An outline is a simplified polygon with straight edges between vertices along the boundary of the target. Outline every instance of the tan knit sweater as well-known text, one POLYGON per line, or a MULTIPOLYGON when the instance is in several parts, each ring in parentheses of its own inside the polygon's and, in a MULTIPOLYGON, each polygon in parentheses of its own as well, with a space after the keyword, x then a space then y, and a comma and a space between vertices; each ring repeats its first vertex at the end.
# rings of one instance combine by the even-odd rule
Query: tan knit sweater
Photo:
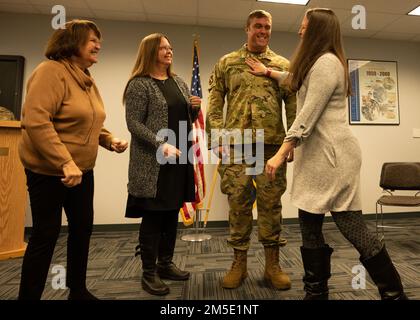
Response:
POLYGON ((112 134, 103 127, 105 116, 103 103, 97 88, 89 74, 84 72, 78 67, 67 60, 57 61, 50 60, 41 63, 34 71, 27 83, 27 93, 22 116, 22 138, 19 148, 19 154, 24 167, 36 173, 58 176, 63 176, 62 166, 71 160, 84 172, 93 168, 97 157, 98 144, 110 150, 112 134))

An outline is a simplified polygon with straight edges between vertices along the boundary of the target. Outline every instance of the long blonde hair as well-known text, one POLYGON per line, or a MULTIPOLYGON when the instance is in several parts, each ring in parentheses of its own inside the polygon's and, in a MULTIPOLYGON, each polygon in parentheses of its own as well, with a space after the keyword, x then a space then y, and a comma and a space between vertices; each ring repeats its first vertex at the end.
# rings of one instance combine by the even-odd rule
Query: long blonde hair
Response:
POLYGON ((346 59, 342 43, 342 39, 339 20, 333 11, 329 9, 319 8, 316 8, 307 10, 306 15, 308 21, 308 25, 301 41, 293 57, 290 68, 290 74, 285 83, 293 91, 298 91, 308 73, 319 57, 326 53, 330 52, 337 56, 344 68, 345 72, 345 83, 347 96, 351 95, 352 90, 348 70, 346 59))
MULTIPOLYGON (((130 77, 125 88, 123 96, 123 103, 125 103, 126 98, 126 94, 128 85, 133 78, 140 76, 149 76, 153 69, 156 64, 158 56, 160 44, 162 38, 166 38, 170 42, 168 38, 164 35, 160 33, 153 33, 143 38, 140 43, 135 63, 130 77)), ((172 67, 170 64, 167 70, 168 77, 172 77, 175 75, 172 71, 172 67)))

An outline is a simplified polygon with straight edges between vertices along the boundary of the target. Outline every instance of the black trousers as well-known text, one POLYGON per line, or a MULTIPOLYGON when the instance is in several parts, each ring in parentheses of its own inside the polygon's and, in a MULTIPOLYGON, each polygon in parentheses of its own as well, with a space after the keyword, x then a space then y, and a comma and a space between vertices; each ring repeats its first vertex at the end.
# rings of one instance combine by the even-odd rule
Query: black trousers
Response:
POLYGON ((54 250, 61 227, 62 208, 64 208, 68 222, 67 261, 66 286, 73 290, 82 290, 86 288, 86 276, 90 238, 93 224, 93 207, 94 179, 92 170, 84 173, 80 184, 72 188, 65 187, 61 181, 61 177, 49 176, 35 173, 25 169, 32 213, 33 228, 23 261, 19 294, 19 299, 26 300, 39 300, 43 292, 54 250))
POLYGON ((140 223, 139 233, 145 235, 149 235, 176 234, 178 225, 178 217, 179 209, 174 210, 160 211, 154 211, 144 210, 141 225, 140 223))
POLYGON ((142 262, 143 271, 151 273, 156 269, 156 262, 165 263, 171 263, 176 243, 178 220, 178 215, 179 209, 175 210, 161 211, 144 211, 142 221, 139 230, 139 245, 142 262))

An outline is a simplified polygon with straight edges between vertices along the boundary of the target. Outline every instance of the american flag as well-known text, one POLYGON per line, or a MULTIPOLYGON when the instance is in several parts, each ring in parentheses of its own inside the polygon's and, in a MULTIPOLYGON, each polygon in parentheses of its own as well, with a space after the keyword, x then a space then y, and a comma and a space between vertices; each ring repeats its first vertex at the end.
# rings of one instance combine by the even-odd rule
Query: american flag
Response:
MULTIPOLYGON (((193 223, 194 212, 198 208, 202 207, 202 203, 205 195, 205 185, 204 166, 203 155, 201 151, 205 147, 204 138, 204 119, 202 111, 200 110, 197 120, 193 124, 193 143, 192 147, 194 152, 194 168, 195 190, 195 194, 196 202, 190 203, 184 203, 184 204, 180 211, 182 216, 184 225, 188 226, 193 223)), ((193 64, 191 86, 191 94, 202 98, 202 91, 200 79, 198 49, 198 40, 194 40, 193 47, 193 64)))

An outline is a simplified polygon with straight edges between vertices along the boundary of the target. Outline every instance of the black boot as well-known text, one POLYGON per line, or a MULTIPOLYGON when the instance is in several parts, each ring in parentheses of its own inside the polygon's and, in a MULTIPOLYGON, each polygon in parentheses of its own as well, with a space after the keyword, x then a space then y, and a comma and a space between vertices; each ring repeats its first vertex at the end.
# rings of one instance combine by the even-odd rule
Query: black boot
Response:
POLYGON ((361 262, 368 272, 376 286, 377 286, 382 300, 408 300, 403 290, 401 280, 399 275, 389 256, 385 246, 384 246, 380 252, 371 258, 365 259, 360 258, 361 262))
POLYGON ((330 259, 333 249, 327 245, 323 247, 317 248, 307 248, 301 247, 301 253, 305 274, 303 278, 305 294, 304 300, 328 300, 329 289, 328 288, 328 280, 331 276, 331 268, 330 259))
POLYGON ((168 294, 170 290, 168 286, 163 282, 162 281, 159 276, 156 272, 155 270, 148 270, 143 269, 143 273, 141 281, 142 287, 145 291, 153 295, 159 295, 159 296, 168 294))
POLYGON ((163 279, 168 279, 177 281, 188 280, 191 274, 187 271, 182 270, 177 267, 173 262, 168 263, 170 264, 159 264, 157 265, 157 269, 159 276, 163 279))
POLYGON ((180 269, 172 262, 173 258, 176 240, 177 231, 176 229, 170 234, 166 233, 162 235, 159 247, 157 270, 160 277, 164 279, 168 279, 177 281, 188 280, 190 276, 189 272, 180 269))
POLYGON ((139 239, 140 243, 139 246, 142 263, 143 273, 141 281, 142 287, 145 291, 153 295, 165 295, 169 293, 169 288, 160 278, 156 271, 156 261, 158 252, 159 240, 160 236, 156 235, 140 235, 139 239))

